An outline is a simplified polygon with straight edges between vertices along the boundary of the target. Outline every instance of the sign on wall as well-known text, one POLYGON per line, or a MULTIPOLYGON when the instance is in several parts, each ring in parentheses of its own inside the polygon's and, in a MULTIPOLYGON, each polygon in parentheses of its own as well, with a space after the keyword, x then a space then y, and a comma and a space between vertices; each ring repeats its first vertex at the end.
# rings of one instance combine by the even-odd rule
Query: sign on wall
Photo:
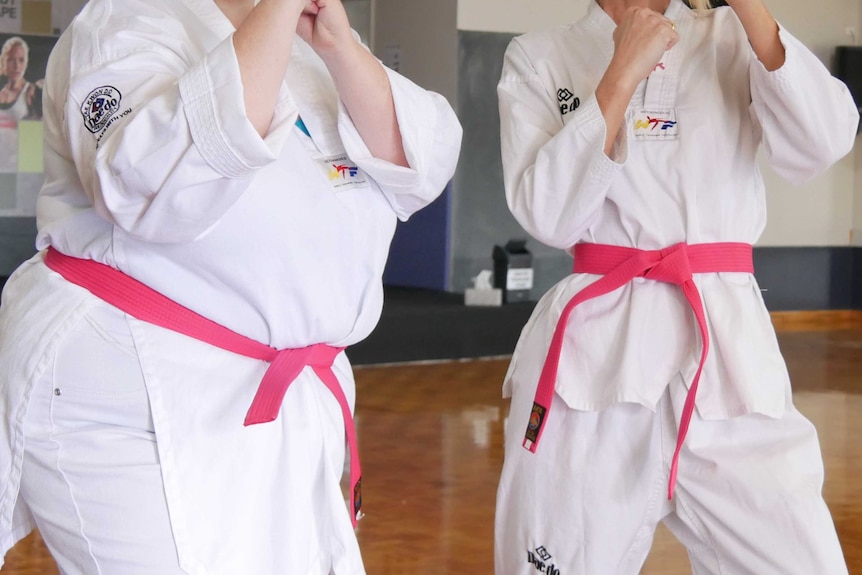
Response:
POLYGON ((0 0, 0 33, 7 34, 52 35, 59 35, 68 25, 85 4, 87 0, 0 0))
POLYGON ((0 0, 0 32, 13 33, 20 33, 21 29, 21 0, 0 0))

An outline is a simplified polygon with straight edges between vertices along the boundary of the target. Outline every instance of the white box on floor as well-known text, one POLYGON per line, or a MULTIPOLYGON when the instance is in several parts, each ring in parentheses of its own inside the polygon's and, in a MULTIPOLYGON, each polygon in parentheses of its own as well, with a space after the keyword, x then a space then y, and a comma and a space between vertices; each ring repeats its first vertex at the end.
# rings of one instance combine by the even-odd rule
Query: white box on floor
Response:
POLYGON ((502 290, 498 288, 483 289, 467 288, 465 292, 465 305, 470 306, 502 306, 502 290))

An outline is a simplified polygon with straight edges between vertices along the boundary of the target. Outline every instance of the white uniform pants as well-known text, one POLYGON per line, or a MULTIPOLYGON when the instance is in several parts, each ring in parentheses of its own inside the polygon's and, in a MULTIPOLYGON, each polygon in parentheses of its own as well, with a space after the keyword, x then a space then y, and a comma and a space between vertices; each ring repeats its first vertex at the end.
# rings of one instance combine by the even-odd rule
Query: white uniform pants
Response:
POLYGON ((618 404, 598 413, 572 410, 556 395, 537 454, 521 447, 533 399, 531 386, 516 386, 506 432, 506 456, 497 498, 495 565, 497 575, 637 575, 648 554, 658 521, 662 521, 687 548, 695 575, 847 575, 847 569, 829 511, 822 498, 823 466, 817 435, 812 425, 791 405, 780 420, 754 414, 721 421, 703 421, 695 414, 679 460, 679 476, 673 501, 667 502, 668 472, 676 441, 684 390, 681 382, 675 382, 663 396, 655 412, 636 404, 618 404))
MULTIPOLYGON (((58 321, 51 354, 32 387, 20 430, 24 438, 19 504, 25 503, 64 575, 291 575, 359 575, 365 573, 340 484, 345 458, 343 415, 334 395, 307 370, 289 387, 276 422, 243 428, 242 421, 266 365, 130 318, 105 302, 90 300, 73 327, 58 321)), ((352 380, 346 359, 341 355, 333 368, 352 399, 352 380)), ((42 345, 45 338, 28 336, 42 345)), ((46 348, 32 351, 41 358, 46 348)))
POLYGON ((181 574, 167 509, 148 398, 129 328, 122 312, 101 303, 80 321, 59 347, 53 363, 34 386, 24 427, 25 451, 20 494, 33 512, 37 527, 64 575, 168 575, 181 574))
MULTIPOLYGON (((41 534, 64 575, 176 575, 187 572, 180 567, 178 549, 183 549, 165 487, 165 470, 160 460, 150 395, 154 391, 146 383, 131 323, 121 311, 99 300, 63 338, 43 376, 34 384, 23 425, 24 449, 20 496, 30 509, 41 534)), ((303 420, 298 412, 309 412, 309 425, 290 437, 316 453, 295 452, 292 456, 290 481, 263 482, 278 493, 260 493, 255 489, 228 482, 229 490, 222 490, 221 471, 211 471, 217 464, 233 467, 242 455, 219 448, 219 461, 207 458, 202 481, 212 480, 219 490, 205 483, 196 484, 197 491, 204 494, 199 502, 182 499, 180 506, 202 505, 186 522, 185 544, 197 572, 218 575, 310 575, 365 573, 340 487, 326 478, 342 473, 342 465, 331 471, 330 461, 344 462, 344 435, 341 410, 331 393, 317 381, 304 381, 305 385, 294 385, 283 403, 280 422, 303 420), (317 456, 323 434, 333 447, 317 456), (225 520, 201 525, 199 513, 225 520), (240 508, 241 517, 221 512, 230 505, 240 508), (299 498, 301 505, 284 505, 299 498), (217 549, 207 555, 198 550, 217 549)), ((248 435, 255 446, 269 433, 280 434, 280 428, 253 429, 248 435)), ((268 461, 252 457, 258 475, 269 477, 268 461)), ((222 385, 218 372, 203 377, 214 386, 222 385)), ((284 455, 264 453, 273 460, 284 461, 284 455)), ((193 394, 214 403, 220 398, 193 394)), ((187 413, 203 412, 203 405, 187 413)), ((181 490, 183 498, 195 495, 181 490)))

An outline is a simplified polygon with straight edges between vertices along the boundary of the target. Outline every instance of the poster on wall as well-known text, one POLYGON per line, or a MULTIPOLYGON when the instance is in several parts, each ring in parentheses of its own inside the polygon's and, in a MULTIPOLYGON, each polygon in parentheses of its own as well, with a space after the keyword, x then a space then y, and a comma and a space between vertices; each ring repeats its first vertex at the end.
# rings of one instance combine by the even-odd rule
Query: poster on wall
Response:
POLYGON ((56 41, 56 37, 21 35, 0 33, 0 216, 35 216, 36 197, 43 181, 42 120, 42 92, 48 57, 56 41))

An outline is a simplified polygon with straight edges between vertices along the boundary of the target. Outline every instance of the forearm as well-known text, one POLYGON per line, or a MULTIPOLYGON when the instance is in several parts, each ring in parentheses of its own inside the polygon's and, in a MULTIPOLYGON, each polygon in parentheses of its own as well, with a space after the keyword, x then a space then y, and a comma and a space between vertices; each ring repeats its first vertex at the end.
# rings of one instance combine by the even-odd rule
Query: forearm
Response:
POLYGON ((637 83, 626 79, 624 75, 616 71, 612 65, 606 72, 596 89, 595 95, 606 124, 606 136, 604 146, 604 153, 610 158, 613 149, 614 143, 623 125, 627 108, 633 95, 637 83))
POLYGON ((297 25, 302 9, 305 4, 304 0, 262 0, 248 15, 236 31, 233 40, 241 73, 247 117, 260 135, 264 137, 269 129, 278 95, 288 64, 297 25))
POLYGON ((390 84, 386 71, 373 55, 357 42, 353 41, 322 56, 334 80, 339 96, 344 103, 357 130, 373 156, 397 165, 407 167, 408 163, 404 151, 390 84))
POLYGON ((785 50, 779 38, 779 28, 777 23, 761 0, 735 0, 730 4, 741 21, 753 49, 758 58, 768 71, 775 71, 785 63, 785 50))

